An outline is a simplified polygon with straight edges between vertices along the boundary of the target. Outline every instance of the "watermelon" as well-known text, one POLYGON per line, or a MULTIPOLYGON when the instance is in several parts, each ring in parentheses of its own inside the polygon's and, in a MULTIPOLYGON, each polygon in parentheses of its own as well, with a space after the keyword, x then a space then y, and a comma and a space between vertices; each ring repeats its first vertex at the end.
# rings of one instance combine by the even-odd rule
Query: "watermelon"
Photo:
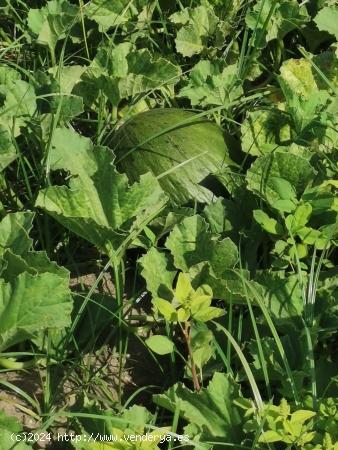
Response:
POLYGON ((181 109, 169 108, 151 110, 137 114, 123 125, 116 134, 113 145, 118 170, 125 172, 131 182, 137 181, 140 175, 150 171, 157 177, 163 189, 176 204, 184 204, 192 200, 207 203, 212 201, 213 193, 208 189, 200 184, 205 178, 230 164, 234 164, 229 157, 222 131, 217 125, 203 117, 201 118, 195 113, 181 109))

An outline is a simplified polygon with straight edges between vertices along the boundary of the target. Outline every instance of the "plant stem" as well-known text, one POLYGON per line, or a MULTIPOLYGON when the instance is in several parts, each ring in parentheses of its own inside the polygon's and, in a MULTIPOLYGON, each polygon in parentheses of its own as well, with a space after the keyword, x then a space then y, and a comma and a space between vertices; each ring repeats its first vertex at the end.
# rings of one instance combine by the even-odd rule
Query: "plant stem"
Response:
POLYGON ((200 391, 201 388, 196 370, 196 367, 194 362, 192 349, 191 346, 190 323, 187 320, 184 324, 184 328, 182 328, 182 331, 184 335, 186 342, 190 360, 190 368, 191 370, 194 387, 195 391, 200 391))

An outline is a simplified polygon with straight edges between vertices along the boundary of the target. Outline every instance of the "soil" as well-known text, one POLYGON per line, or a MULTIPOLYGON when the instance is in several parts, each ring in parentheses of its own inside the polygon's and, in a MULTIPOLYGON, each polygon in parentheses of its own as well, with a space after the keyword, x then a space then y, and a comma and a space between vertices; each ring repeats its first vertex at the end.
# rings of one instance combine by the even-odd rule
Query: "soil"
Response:
MULTIPOLYGON (((77 365, 52 366, 53 382, 52 391, 55 395, 51 402, 55 410, 75 408, 78 401, 83 398, 84 393, 90 398, 101 398, 103 407, 110 408, 119 401, 118 387, 119 383, 119 356, 111 346, 105 344, 104 348, 99 346, 96 352, 89 352, 83 356, 81 361, 77 365), (83 386, 86 373, 94 374, 83 386)), ((0 382, 10 383, 13 387, 1 385, 0 390, 0 410, 4 411, 6 415, 15 417, 22 424, 24 431, 38 430, 42 423, 37 410, 20 394, 20 390, 35 400, 42 411, 43 407, 43 385, 44 367, 26 370, 0 372, 0 382)), ((143 343, 136 336, 131 333, 128 338, 128 351, 120 374, 122 389, 122 404, 137 390, 138 404, 148 404, 151 393, 147 391, 146 387, 152 385, 161 386, 165 374, 152 357, 143 343)), ((73 292, 87 293, 97 278, 97 273, 86 273, 71 277, 70 284, 73 292)), ((114 300, 115 290, 110 274, 106 272, 95 294, 104 294, 114 300)), ((71 432, 66 427, 66 419, 59 418, 57 423, 53 424, 52 434, 71 432)), ((34 446, 35 449, 50 449, 65 448, 54 442, 50 443, 45 440, 37 442, 34 446)), ((143 299, 132 313, 139 314, 150 308, 147 299, 143 299)), ((144 338, 149 331, 144 331, 144 338)))

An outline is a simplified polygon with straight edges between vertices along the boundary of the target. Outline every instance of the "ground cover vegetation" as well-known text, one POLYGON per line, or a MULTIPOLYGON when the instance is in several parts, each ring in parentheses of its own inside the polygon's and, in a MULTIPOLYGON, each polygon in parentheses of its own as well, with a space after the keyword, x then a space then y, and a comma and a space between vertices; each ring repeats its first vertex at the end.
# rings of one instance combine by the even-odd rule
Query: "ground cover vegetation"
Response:
POLYGON ((0 448, 24 450, 35 448, 143 450, 186 448, 207 449, 338 450, 337 269, 334 262, 337 243, 338 182, 337 175, 338 6, 336 0, 72 0, 0 0, 0 448), (78 441, 58 440, 58 436, 82 436, 78 441), (106 442, 102 436, 116 436, 117 442, 106 442))

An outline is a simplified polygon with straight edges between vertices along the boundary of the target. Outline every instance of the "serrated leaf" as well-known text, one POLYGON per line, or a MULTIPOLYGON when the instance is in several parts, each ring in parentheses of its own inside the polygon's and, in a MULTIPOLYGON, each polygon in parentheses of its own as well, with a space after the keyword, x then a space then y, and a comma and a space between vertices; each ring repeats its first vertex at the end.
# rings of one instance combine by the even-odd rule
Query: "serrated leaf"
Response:
POLYGON ((31 84, 20 79, 20 75, 6 66, 2 66, 0 69, 0 90, 1 104, 0 108, 1 126, 2 134, 6 128, 8 135, 2 135, 2 144, 12 152, 11 148, 10 137, 13 134, 16 138, 20 133, 20 127, 23 127, 32 117, 36 110, 36 98, 34 88, 31 84))
POLYGON ((258 0, 248 12, 246 16, 246 23, 249 28, 255 31, 254 40, 255 47, 264 47, 266 43, 274 39, 282 39, 288 33, 294 29, 300 27, 311 19, 310 18, 304 5, 300 5, 294 0, 283 0, 277 3, 270 0, 258 0))
POLYGON ((243 435, 241 427, 242 421, 242 411, 233 403, 234 399, 240 397, 239 385, 235 383, 231 376, 221 373, 216 372, 214 375, 207 388, 203 388, 198 392, 192 392, 180 383, 173 386, 166 393, 153 396, 155 403, 173 412, 177 409, 180 411, 180 416, 195 426, 201 441, 208 440, 212 440, 222 438, 233 443, 240 443, 243 435))
POLYGON ((164 355, 172 353, 174 349, 174 344, 168 337, 161 335, 154 335, 150 337, 145 341, 145 342, 148 347, 155 353, 160 355, 164 355))
POLYGON ((142 6, 147 5, 147 0, 138 0, 131 3, 129 0, 115 0, 112 2, 105 0, 92 0, 85 5, 84 12, 88 19, 93 20, 99 25, 99 29, 101 32, 105 32, 113 27, 119 27, 135 16, 139 14, 142 6))
POLYGON ((59 277, 69 279, 69 271, 63 267, 58 266, 56 263, 50 260, 45 251, 35 252, 28 252, 21 255, 14 254, 11 250, 7 249, 2 256, 2 270, 0 270, 0 276, 6 281, 13 281, 20 273, 27 272, 33 275, 44 273, 53 273, 59 276, 59 277))
POLYGON ((232 231, 236 231, 240 228, 241 224, 241 217, 238 217, 238 206, 234 201, 226 199, 219 197, 215 202, 210 204, 205 207, 203 211, 203 215, 206 219, 210 226, 210 230, 214 233, 228 233, 232 231))
POLYGON ((69 32, 72 25, 76 22, 78 14, 78 7, 69 3, 65 0, 49 0, 43 8, 38 9, 30 8, 28 15, 28 26, 33 33, 37 35, 37 42, 43 45, 47 45, 53 53, 57 42, 57 41, 65 38, 67 32, 69 32))
POLYGON ((97 160, 95 157, 95 148, 89 138, 82 136, 78 133, 65 127, 59 127, 61 128, 56 128, 53 134, 49 156, 49 162, 51 170, 67 170, 73 175, 93 176, 98 170, 97 160))
POLYGON ((139 259, 142 269, 141 275, 146 280, 147 288, 151 293, 154 299, 159 298, 170 300, 173 298, 173 292, 172 285, 177 271, 170 263, 165 254, 160 252, 156 248, 152 247, 145 255, 139 259))
POLYGON ((82 97, 73 93, 73 90, 81 83, 83 75, 87 68, 88 67, 77 65, 72 66, 56 66, 49 69, 48 74, 38 75, 38 82, 40 86, 40 92, 49 97, 43 99, 40 103, 40 108, 42 112, 45 112, 48 102, 50 107, 50 112, 59 114, 60 122, 67 122, 74 117, 82 113, 84 109, 84 101, 82 97))
MULTIPOLYGON (((243 280, 247 283, 253 283, 249 277, 249 272, 245 270, 240 271, 239 269, 228 269, 224 270, 221 276, 217 277, 210 266, 210 264, 204 262, 191 267, 189 271, 193 286, 196 287, 202 284, 208 284, 212 289, 214 298, 221 299, 226 302, 231 302, 234 304, 247 304, 247 292, 243 280)), ((256 290, 260 288, 257 282, 254 286, 256 290)))
POLYGON ((276 191, 274 179, 277 177, 287 181, 293 188, 297 194, 302 193, 308 183, 312 178, 314 171, 309 162, 305 159, 297 155, 280 152, 275 153, 258 158, 252 165, 248 171, 246 177, 249 189, 254 192, 269 203, 273 208, 275 202, 280 199, 280 193, 276 191))
POLYGON ((292 137, 292 131, 290 127, 290 120, 282 111, 274 110, 256 110, 247 112, 246 117, 241 126, 242 142, 242 147, 243 151, 255 156, 261 156, 274 151, 278 148, 289 144, 292 137))
MULTIPOLYGON (((238 70, 236 64, 231 65, 227 65, 222 61, 216 60, 214 61, 202 60, 195 65, 192 69, 189 76, 188 83, 179 93, 179 97, 186 97, 190 99, 192 105, 208 106, 209 105, 224 105, 225 107, 237 98, 241 96, 243 92, 240 80, 237 75, 238 70)), ((179 37, 179 33, 186 29, 182 29, 178 34, 177 40, 179 37)))
POLYGON ((302 313, 304 308, 301 289, 299 279, 296 275, 292 275, 287 278, 281 278, 278 273, 271 273, 263 272, 261 275, 257 276, 257 280, 264 288, 263 299, 271 315, 276 321, 280 325, 284 324, 289 325, 294 328, 300 326, 302 313))
POLYGON ((18 255, 22 255, 28 251, 32 245, 32 239, 28 236, 31 229, 34 216, 34 213, 27 211, 24 212, 8 213, 0 223, 0 257, 6 249, 9 249, 18 255))
POLYGON ((68 280, 51 273, 46 273, 39 275, 33 276, 25 272, 21 274, 11 283, 6 283, 0 278, 0 351, 25 340, 34 337, 37 332, 49 328, 64 328, 70 324, 70 315, 72 307, 72 303, 70 293, 68 286, 68 280))
POLYGON ((337 59, 334 53, 330 50, 315 56, 309 54, 307 58, 297 59, 289 59, 282 64, 280 71, 279 83, 286 99, 286 108, 293 120, 293 125, 296 132, 296 136, 305 136, 305 141, 310 139, 314 140, 318 138, 318 133, 325 136, 326 132, 331 133, 328 121, 323 118, 324 111, 329 111, 335 105, 335 97, 330 95, 331 92, 335 93, 337 86, 337 59), (311 124, 314 129, 309 133, 311 124))
POLYGON ((182 27, 178 30, 175 42, 177 51, 187 58, 197 54, 201 53, 208 44, 208 39, 217 32, 218 28, 222 26, 221 22, 215 14, 213 9, 209 4, 205 4, 192 8, 186 8, 181 11, 172 14, 169 18, 171 22, 182 27))
POLYGON ((8 130, 2 125, 0 125, 0 172, 2 171, 17 158, 17 153, 10 134, 8 130))
POLYGON ((168 237, 165 245, 171 252, 174 258, 174 262, 176 267, 186 272, 194 265, 204 261, 208 261, 212 267, 216 274, 220 274, 226 269, 235 265, 238 256, 235 244, 228 238, 220 240, 219 236, 214 234, 209 231, 207 225, 200 215, 196 215, 184 219, 180 224, 176 225, 168 237))
MULTIPOLYGON (((139 182, 129 188, 126 175, 119 174, 114 167, 112 154, 107 148, 101 148, 89 153, 97 169, 91 178, 84 171, 77 177, 71 179, 69 188, 65 186, 53 186, 40 191, 35 205, 44 209, 63 225, 75 233, 94 244, 102 251, 112 255, 129 235, 131 230, 144 226, 143 221, 163 207, 167 199, 155 178, 150 174, 141 175, 139 182)), ((85 153, 89 148, 81 148, 85 153)))
POLYGON ((4 411, 0 411, 0 441, 3 449, 24 450, 30 450, 33 448, 27 444, 24 440, 17 442, 13 441, 13 436, 15 437, 21 433, 22 429, 22 424, 18 421, 16 417, 7 416, 4 411))
MULTIPOLYGON (((161 57, 156 57, 147 49, 138 49, 129 42, 124 42, 117 45, 112 49, 105 46, 101 47, 98 52, 86 74, 86 77, 82 77, 84 81, 87 79, 87 83, 92 81, 97 90, 103 90, 107 97, 113 105, 118 105, 122 99, 137 95, 146 92, 162 88, 165 86, 173 86, 179 81, 181 73, 180 67, 161 57)), ((81 89, 81 94, 86 102, 87 93, 87 89, 81 89)))
POLYGON ((326 31, 331 34, 335 36, 338 41, 338 8, 334 6, 328 6, 321 9, 314 19, 314 21, 317 25, 318 29, 322 31, 326 31))
POLYGON ((203 49, 203 45, 202 40, 197 30, 193 25, 189 25, 177 31, 177 36, 175 40, 177 52, 181 53, 184 57, 190 57, 201 52, 203 49))

